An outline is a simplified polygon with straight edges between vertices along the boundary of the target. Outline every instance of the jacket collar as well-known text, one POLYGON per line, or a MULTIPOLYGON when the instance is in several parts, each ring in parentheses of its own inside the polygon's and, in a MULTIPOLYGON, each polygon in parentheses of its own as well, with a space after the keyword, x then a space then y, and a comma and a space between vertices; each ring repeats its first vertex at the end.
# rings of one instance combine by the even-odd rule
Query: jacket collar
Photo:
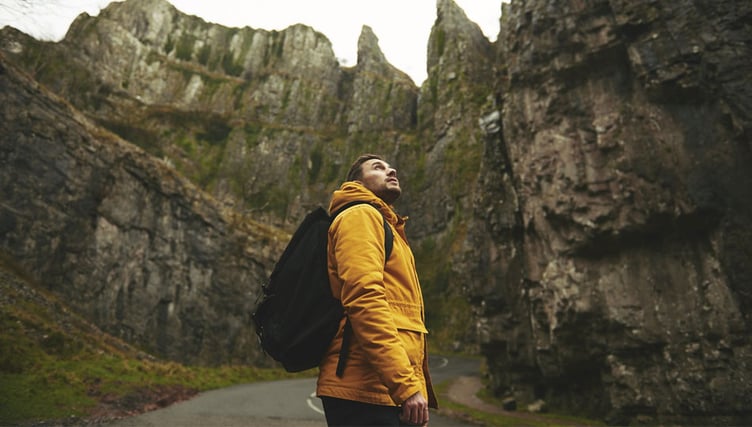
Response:
POLYGON ((360 183, 353 181, 348 181, 343 183, 339 189, 334 191, 330 204, 329 209, 330 214, 335 212, 346 204, 353 201, 365 201, 371 204, 379 210, 389 222, 396 225, 404 222, 406 218, 401 217, 395 212, 393 208, 360 183))

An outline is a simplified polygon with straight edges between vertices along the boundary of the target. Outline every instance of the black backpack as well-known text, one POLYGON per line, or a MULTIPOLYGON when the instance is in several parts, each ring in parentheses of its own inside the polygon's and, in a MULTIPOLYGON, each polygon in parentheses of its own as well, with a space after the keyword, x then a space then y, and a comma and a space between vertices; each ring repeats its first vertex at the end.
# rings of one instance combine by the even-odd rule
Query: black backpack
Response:
MULTIPOLYGON (((338 329, 340 321, 345 314, 341 302, 332 296, 327 269, 327 244, 329 227, 336 216, 349 207, 369 202, 355 201, 347 204, 331 216, 321 207, 309 213, 297 229, 275 266, 267 285, 263 286, 261 300, 252 315, 259 341, 264 351, 277 361, 289 372, 298 372, 318 366, 338 329)), ((347 321, 337 373, 340 377, 347 357, 351 328, 347 321)), ((390 256, 393 244, 393 232, 384 217, 386 260, 390 256)))

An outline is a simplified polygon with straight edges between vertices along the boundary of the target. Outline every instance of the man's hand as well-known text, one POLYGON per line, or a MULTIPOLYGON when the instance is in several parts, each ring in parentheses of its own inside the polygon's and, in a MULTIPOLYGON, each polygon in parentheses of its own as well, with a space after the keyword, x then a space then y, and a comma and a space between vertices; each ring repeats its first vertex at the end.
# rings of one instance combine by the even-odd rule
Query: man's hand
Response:
POLYGON ((421 392, 417 392, 405 401, 402 406, 402 411, 400 417, 400 422, 416 425, 424 426, 428 424, 429 418, 429 413, 428 402, 423 396, 421 392))

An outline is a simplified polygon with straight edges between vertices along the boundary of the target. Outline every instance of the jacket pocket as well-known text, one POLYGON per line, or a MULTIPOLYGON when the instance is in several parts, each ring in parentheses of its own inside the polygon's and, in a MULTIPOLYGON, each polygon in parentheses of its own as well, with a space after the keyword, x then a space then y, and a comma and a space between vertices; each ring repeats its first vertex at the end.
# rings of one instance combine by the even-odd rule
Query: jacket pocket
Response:
POLYGON ((404 330, 417 332, 425 334, 428 333, 421 316, 420 308, 419 306, 413 307, 404 307, 392 305, 393 317, 394 324, 398 330, 404 330))

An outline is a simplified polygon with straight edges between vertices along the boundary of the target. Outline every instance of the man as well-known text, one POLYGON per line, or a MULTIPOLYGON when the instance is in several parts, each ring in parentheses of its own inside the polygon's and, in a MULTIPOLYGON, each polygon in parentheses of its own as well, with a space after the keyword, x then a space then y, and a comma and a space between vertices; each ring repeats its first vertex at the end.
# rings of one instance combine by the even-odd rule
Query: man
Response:
POLYGON ((429 407, 436 408, 437 404, 428 372, 426 348, 423 299, 412 253, 405 235, 405 218, 398 216, 390 206, 402 195, 396 171, 382 157, 370 154, 359 157, 351 167, 346 181, 333 195, 329 209, 332 213, 351 201, 364 200, 370 203, 356 205, 345 210, 336 217, 329 230, 328 257, 330 284, 334 296, 341 299, 351 326, 345 331, 345 319, 341 322, 339 331, 321 362, 316 394, 322 399, 328 425, 427 425, 429 417, 429 407), (351 333, 348 358, 341 376, 336 375, 340 350, 346 333, 351 333), (394 240, 391 256, 385 261, 385 240, 384 217, 393 230, 394 240))

